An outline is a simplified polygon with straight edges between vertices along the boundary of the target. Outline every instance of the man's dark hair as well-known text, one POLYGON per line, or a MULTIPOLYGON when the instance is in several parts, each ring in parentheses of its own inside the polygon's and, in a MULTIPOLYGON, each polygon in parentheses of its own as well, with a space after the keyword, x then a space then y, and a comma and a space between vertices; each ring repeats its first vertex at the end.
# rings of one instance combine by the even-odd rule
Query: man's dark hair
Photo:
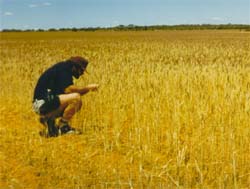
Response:
POLYGON ((81 68, 86 68, 88 64, 88 60, 84 58, 79 56, 74 56, 76 57, 72 57, 68 60, 71 62, 76 65, 83 67, 81 68))

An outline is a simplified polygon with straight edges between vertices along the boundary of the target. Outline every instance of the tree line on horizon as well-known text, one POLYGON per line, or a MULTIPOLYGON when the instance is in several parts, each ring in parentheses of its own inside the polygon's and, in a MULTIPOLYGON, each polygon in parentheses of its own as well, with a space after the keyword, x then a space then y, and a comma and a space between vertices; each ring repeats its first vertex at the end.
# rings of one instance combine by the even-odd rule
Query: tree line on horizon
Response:
POLYGON ((42 29, 3 29, 2 32, 36 32, 57 31, 71 31, 75 32, 80 31, 96 31, 103 30, 122 31, 134 31, 155 30, 212 30, 233 29, 237 29, 241 30, 250 31, 250 25, 244 24, 221 24, 217 25, 211 24, 200 24, 202 25, 196 24, 192 24, 172 25, 157 25, 145 26, 141 26, 130 24, 128 25, 120 25, 113 27, 91 27, 75 28, 77 27, 69 28, 62 28, 56 29, 58 28, 42 29))

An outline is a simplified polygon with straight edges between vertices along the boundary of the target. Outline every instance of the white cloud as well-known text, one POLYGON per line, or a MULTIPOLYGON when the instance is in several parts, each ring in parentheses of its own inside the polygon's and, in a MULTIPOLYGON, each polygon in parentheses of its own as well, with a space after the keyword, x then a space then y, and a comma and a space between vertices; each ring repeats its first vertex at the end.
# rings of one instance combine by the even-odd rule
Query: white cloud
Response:
POLYGON ((31 8, 43 7, 47 6, 45 7, 51 6, 51 3, 47 2, 42 3, 44 4, 29 4, 28 7, 31 8))
POLYGON ((11 12, 4 12, 4 15, 7 16, 12 16, 14 14, 11 12))
POLYGON ((36 4, 29 4, 29 6, 28 4, 29 8, 34 8, 39 6, 36 4))

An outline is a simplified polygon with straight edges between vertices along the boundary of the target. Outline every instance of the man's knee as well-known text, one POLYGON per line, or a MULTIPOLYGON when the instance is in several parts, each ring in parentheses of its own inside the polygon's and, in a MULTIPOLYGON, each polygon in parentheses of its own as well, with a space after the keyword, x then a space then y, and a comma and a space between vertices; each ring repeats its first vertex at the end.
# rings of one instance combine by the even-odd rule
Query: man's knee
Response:
POLYGON ((82 107, 82 102, 81 97, 79 93, 74 93, 75 97, 74 96, 74 101, 72 102, 78 110, 82 107))
POLYGON ((80 94, 78 93, 73 93, 73 98, 72 102, 77 104, 81 104, 82 103, 80 94))
POLYGON ((67 104, 69 105, 72 105, 78 110, 82 107, 82 103, 81 96, 79 93, 72 93, 71 96, 72 94, 71 98, 72 97, 71 101, 67 104))
POLYGON ((78 93, 73 93, 75 97, 75 98, 77 101, 81 101, 81 95, 78 93))
POLYGON ((72 94, 67 94, 59 95, 61 106, 68 106, 69 104, 76 103, 80 103, 81 101, 81 97, 79 93, 70 93, 72 94))

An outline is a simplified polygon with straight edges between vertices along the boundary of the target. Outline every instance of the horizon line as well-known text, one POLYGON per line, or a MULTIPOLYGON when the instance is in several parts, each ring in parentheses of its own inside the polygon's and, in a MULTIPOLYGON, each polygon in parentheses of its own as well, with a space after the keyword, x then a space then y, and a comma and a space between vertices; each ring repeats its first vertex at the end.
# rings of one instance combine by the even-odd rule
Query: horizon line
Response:
POLYGON ((81 30, 96 29, 96 30, 101 29, 110 29, 123 28, 121 27, 133 29, 137 28, 141 28, 146 27, 146 28, 155 27, 177 27, 200 26, 204 26, 202 27, 211 26, 239 26, 250 27, 250 22, 249 24, 243 23, 245 24, 240 23, 214 24, 206 23, 202 23, 204 24, 163 24, 149 25, 145 25, 127 24, 129 25, 120 24, 116 26, 96 26, 78 27, 74 27, 76 26, 70 27, 59 27, 52 28, 54 27, 46 28, 0 28, 0 31, 9 30, 28 31, 30 30, 35 31, 42 30, 46 31, 53 30, 73 30, 73 29, 77 30, 81 30))

